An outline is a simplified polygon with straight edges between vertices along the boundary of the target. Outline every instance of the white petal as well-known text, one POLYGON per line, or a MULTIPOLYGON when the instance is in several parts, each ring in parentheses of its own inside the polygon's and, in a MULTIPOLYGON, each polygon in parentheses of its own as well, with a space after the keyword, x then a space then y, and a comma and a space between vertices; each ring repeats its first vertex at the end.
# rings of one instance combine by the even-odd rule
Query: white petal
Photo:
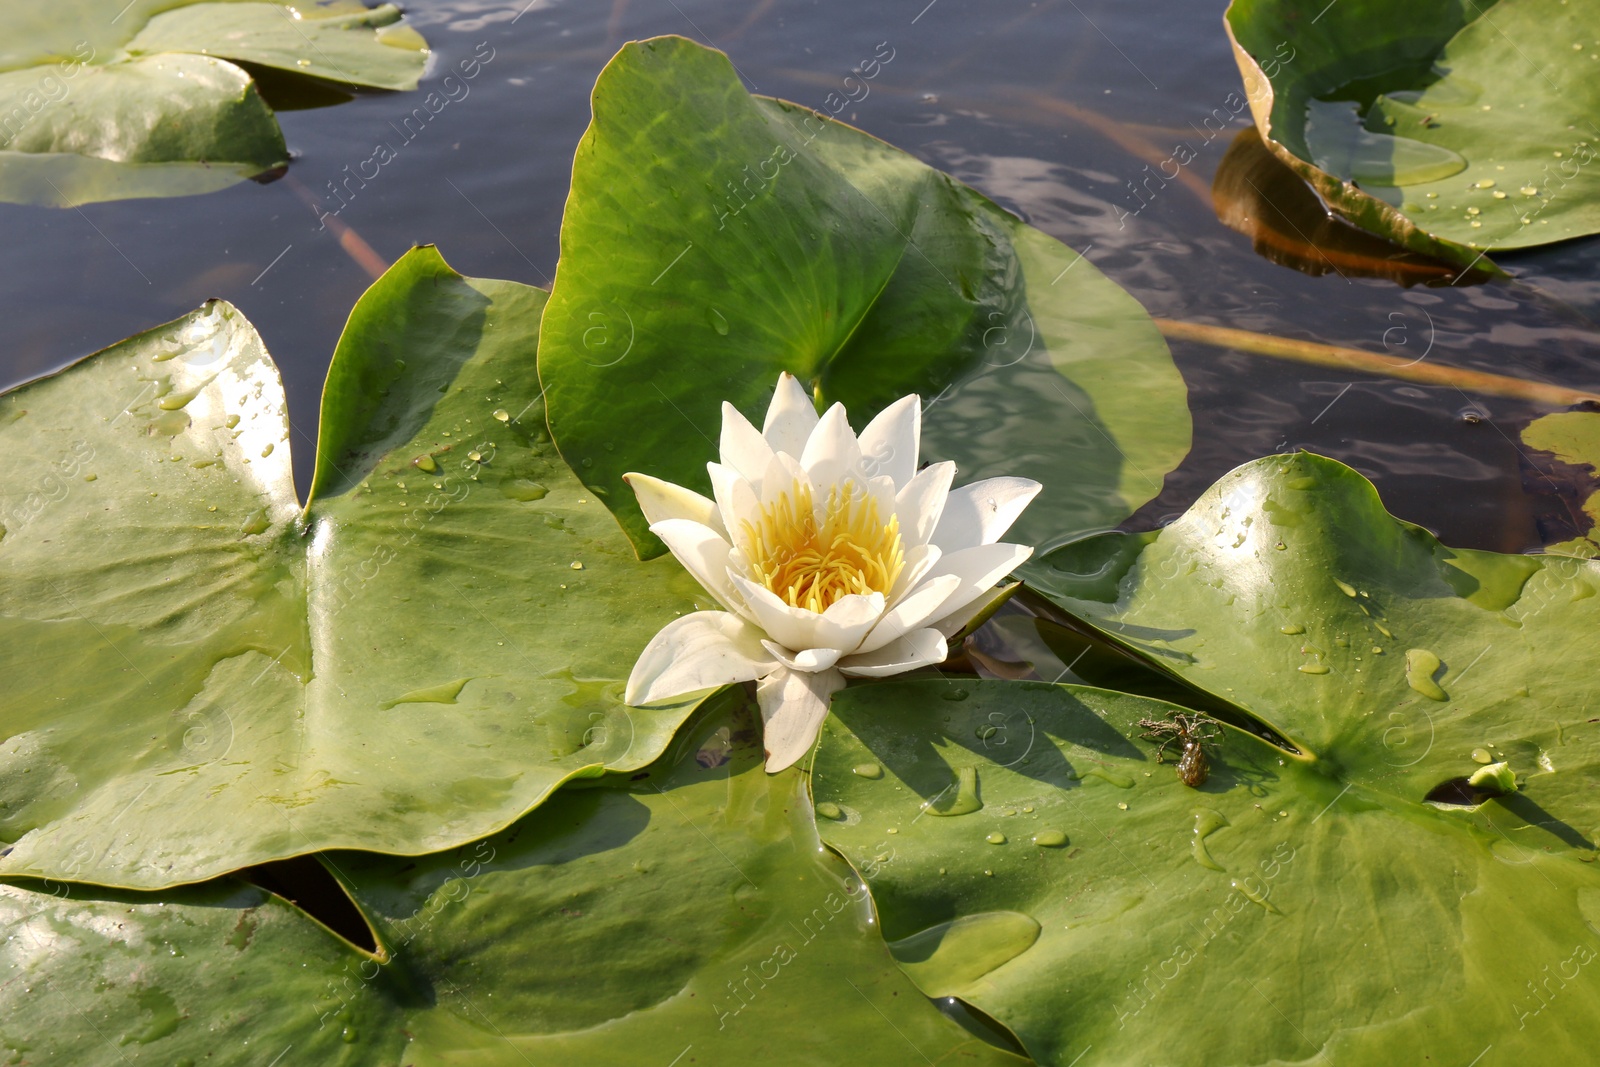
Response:
POLYGON ((970 600, 959 604, 950 604, 941 620, 935 623, 935 628, 939 629, 947 638, 952 638, 969 624, 976 617, 990 611, 992 607, 999 607, 994 601, 1005 601, 1016 591, 1017 583, 1005 586, 999 586, 982 592, 970 600))
POLYGON ((930 620, 931 625, 938 626, 948 619, 958 619, 964 623, 995 584, 1032 555, 1031 547, 1003 543, 970 548, 945 554, 931 574, 929 580, 942 574, 955 574, 961 577, 961 585, 946 602, 939 615, 930 620))
POLYGON ((901 535, 907 546, 929 543, 940 520, 956 469, 954 462, 945 461, 932 464, 917 473, 898 493, 896 499, 896 512, 899 518, 901 535))
POLYGON ((813 401, 797 378, 785 371, 779 377, 778 383, 767 413, 762 432, 772 450, 776 452, 786 452, 798 459, 802 454, 807 440, 819 421, 813 401))
POLYGON ((778 643, 791 650, 834 648, 847 652, 855 648, 883 614, 886 600, 880 593, 852 594, 842 597, 821 614, 792 606, 765 587, 733 572, 730 579, 748 607, 748 615, 778 643))
POLYGON ((850 594, 842 597, 823 612, 816 631, 819 646, 839 649, 846 653, 854 650, 885 614, 886 598, 880 593, 850 594))
POLYGON ((855 677, 884 677, 943 662, 947 656, 948 646, 945 637, 937 629, 925 628, 909 633, 873 652, 847 658, 840 661, 839 672, 855 677))
POLYGON ((845 680, 835 669, 814 673, 796 672, 780 667, 760 680, 757 692, 763 719, 763 743, 767 756, 766 771, 775 773, 789 767, 803 757, 814 744, 827 713, 831 696, 846 685, 845 680))
POLYGON ((650 531, 662 539, 674 556, 705 589, 725 607, 735 611, 743 603, 727 577, 731 547, 721 536, 707 526, 685 519, 669 519, 650 526, 650 531))
POLYGON ((749 617, 780 645, 793 650, 823 647, 825 643, 817 638, 822 616, 815 613, 793 608, 765 587, 749 580, 736 572, 728 575, 749 610, 749 617))
POLYGON ((759 481, 772 455, 772 450, 765 439, 732 403, 724 402, 722 406, 723 421, 720 437, 720 458, 722 463, 732 467, 759 490, 759 481))
POLYGON ((889 476, 897 490, 904 487, 917 472, 920 437, 920 396, 908 395, 886 407, 862 431, 858 441, 868 474, 889 476))
POLYGON ((769 640, 764 640, 760 643, 772 657, 791 670, 812 673, 832 668, 840 658, 841 652, 837 649, 811 649, 793 652, 769 640))
POLYGON ((712 461, 706 465, 712 483, 713 493, 722 523, 722 529, 728 536, 731 543, 738 545, 741 534, 742 520, 754 517, 758 504, 755 492, 747 481, 732 467, 712 461))
POLYGON ((878 475, 867 478, 854 487, 862 502, 869 502, 876 505, 880 521, 887 523, 891 516, 897 515, 897 491, 893 480, 887 476, 878 475))
POLYGON ((651 524, 669 519, 687 519, 708 527, 720 535, 726 535, 726 526, 716 504, 700 494, 686 488, 645 474, 627 473, 622 478, 635 493, 646 520, 651 524))
POLYGON ((950 492, 942 513, 931 539, 947 552, 994 543, 1002 536, 1043 487, 1030 479, 1014 477, 998 477, 973 483, 950 492))
POLYGON ((895 604, 924 580, 925 576, 931 572, 942 556, 942 551, 936 544, 915 545, 905 550, 905 564, 891 591, 888 599, 891 605, 895 604))
POLYGON ((629 705, 640 706, 708 688, 755 679, 769 673, 777 664, 761 647, 759 631, 728 612, 704 611, 677 618, 655 635, 635 663, 627 684, 625 699, 629 705))
POLYGON ((959 576, 947 574, 924 583, 889 610, 856 649, 857 653, 873 652, 911 631, 926 625, 930 619, 938 618, 949 612, 942 610, 951 596, 955 595, 961 584, 959 576))
POLYGON ((820 418, 817 426, 808 439, 800 462, 817 490, 819 508, 825 503, 830 488, 839 483, 847 476, 855 476, 860 473, 861 455, 859 444, 849 425, 843 405, 836 403, 820 418))
POLYGON ((783 496, 793 496, 798 488, 809 484, 809 478, 799 460, 786 453, 775 453, 764 469, 758 493, 762 507, 769 508, 783 496))
POLYGON ((969 548, 953 552, 945 552, 924 581, 929 581, 942 575, 953 574, 962 578, 962 592, 969 590, 973 592, 989 588, 1031 556, 1032 548, 1008 543, 1000 543, 969 548))

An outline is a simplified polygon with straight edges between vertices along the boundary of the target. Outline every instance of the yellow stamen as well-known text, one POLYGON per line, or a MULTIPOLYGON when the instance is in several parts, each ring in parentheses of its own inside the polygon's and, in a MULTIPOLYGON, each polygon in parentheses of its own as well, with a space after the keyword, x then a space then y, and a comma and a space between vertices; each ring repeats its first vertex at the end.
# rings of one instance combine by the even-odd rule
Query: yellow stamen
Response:
POLYGON ((744 550, 757 580, 790 605, 820 613, 847 594, 888 594, 905 566, 897 515, 882 522, 876 500, 847 483, 833 488, 819 524, 810 485, 797 484, 761 510, 757 522, 743 522, 744 550))

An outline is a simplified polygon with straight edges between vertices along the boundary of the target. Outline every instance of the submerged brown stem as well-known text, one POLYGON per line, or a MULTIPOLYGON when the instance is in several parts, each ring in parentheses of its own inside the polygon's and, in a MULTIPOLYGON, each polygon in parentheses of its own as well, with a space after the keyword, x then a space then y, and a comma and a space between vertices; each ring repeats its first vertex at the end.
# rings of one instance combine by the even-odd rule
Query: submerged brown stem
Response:
POLYGON ((720 36, 719 40, 724 43, 731 40, 737 40, 768 14, 775 5, 776 0, 762 0, 749 13, 741 23, 732 30, 720 36))
POLYGON ((290 174, 284 177, 285 185, 317 215, 325 227, 333 233, 340 246, 353 261, 362 268, 375 280, 384 274, 389 265, 358 233, 331 213, 324 212, 315 195, 290 174))
MULTIPOLYGON (((1165 147, 1126 124, 1064 100, 1027 89, 1016 89, 1010 94, 1026 102, 1036 109, 1068 119, 1093 130, 1129 154, 1159 169, 1163 162, 1172 162, 1173 150, 1165 147)), ((1211 205, 1211 192, 1207 184, 1187 167, 1179 167, 1173 178, 1209 209, 1211 205)), ((1164 170, 1161 177, 1167 179, 1164 170)))
POLYGON ((1258 333, 1252 331, 1158 318, 1155 323, 1166 338, 1190 341, 1253 354, 1432 385, 1453 386, 1465 392, 1515 398, 1556 407, 1566 407, 1587 401, 1600 402, 1598 393, 1468 369, 1382 355, 1361 350, 1258 333))
POLYGON ((357 232, 336 218, 330 217, 326 220, 329 229, 334 233, 342 249, 375 280, 382 276, 388 268, 388 264, 357 232))
POLYGON ((630 0, 613 0, 613 6, 607 22, 606 37, 608 42, 615 42, 619 35, 621 25, 626 15, 630 0))

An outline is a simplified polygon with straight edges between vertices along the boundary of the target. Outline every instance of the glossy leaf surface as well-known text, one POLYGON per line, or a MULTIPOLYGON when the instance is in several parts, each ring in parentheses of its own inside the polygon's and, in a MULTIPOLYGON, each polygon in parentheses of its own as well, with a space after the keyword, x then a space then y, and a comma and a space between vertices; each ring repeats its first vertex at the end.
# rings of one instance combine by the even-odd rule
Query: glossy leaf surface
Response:
POLYGON ((1248 734, 1225 728, 1203 787, 1181 784, 1170 758, 1159 764, 1138 720, 1164 720, 1172 705, 1095 689, 1034 683, 932 679, 851 689, 837 697, 812 769, 820 831, 868 880, 891 949, 924 991, 971 1002, 1014 1031, 1037 1062, 1061 1067, 1090 1058, 1191 1067, 1328 1062, 1469 1062, 1485 1050, 1533 1061, 1577 1057, 1600 1018, 1600 998, 1586 973, 1600 962, 1593 923, 1600 918, 1600 872, 1542 828, 1528 827, 1493 802, 1471 813, 1401 800, 1342 778, 1331 759, 1366 760, 1365 751, 1342 748, 1321 766, 1288 757, 1248 734))
POLYGON ((1235 0, 1225 17, 1261 136, 1277 155, 1307 179, 1328 204, 1355 224, 1411 249, 1465 266, 1479 261, 1480 253, 1527 247, 1600 232, 1600 182, 1595 166, 1597 136, 1588 119, 1600 104, 1593 56, 1600 55, 1600 38, 1590 6, 1558 0, 1423 0, 1398 7, 1375 0, 1346 0, 1330 7, 1316 0, 1235 0))
POLYGON ((369 10, 353 0, 326 6, 252 0, 136 0, 128 5, 113 0, 13 0, 0 14, 0 200, 61 206, 124 198, 204 193, 288 165, 288 151, 274 116, 242 63, 355 86, 385 89, 414 89, 426 60, 426 45, 391 4, 369 10))
POLYGON ((1032 587, 1147 661, 1279 732, 1308 756, 1343 770, 1354 782, 1412 802, 1490 762, 1507 761, 1524 785, 1516 803, 1531 821, 1549 821, 1569 843, 1590 849, 1600 825, 1590 783, 1600 752, 1600 730, 1592 722, 1586 636, 1600 620, 1600 564, 1563 556, 1526 556, 1447 548, 1424 530, 1388 515, 1370 482, 1337 461, 1304 453, 1261 459, 1236 469, 1207 491, 1188 513, 1155 535, 1110 535, 1069 546, 1025 566, 1032 587))
POLYGON ((312 500, 302 515, 290 479, 288 428, 279 378, 253 328, 226 304, 215 304, 0 398, 0 435, 12 458, 0 559, 8 712, 0 759, 0 871, 142 888, 197 881, 251 864, 335 846, 418 854, 475 839, 509 824, 568 778, 642 766, 660 753, 695 701, 637 714, 620 704, 627 669, 662 620, 695 609, 697 588, 671 559, 640 565, 610 518, 557 458, 543 430, 533 352, 545 293, 519 284, 462 278, 429 247, 406 255, 356 305, 329 372, 312 500))
POLYGON ((702 1064, 766 1059, 824 1067, 849 1061, 1003 1067, 1027 1062, 982 1042, 946 1019, 901 975, 877 934, 861 881, 817 841, 799 771, 765 776, 750 709, 736 693, 694 721, 667 756, 644 772, 565 791, 507 832, 452 851, 411 860, 345 852, 323 857, 374 919, 385 962, 358 952, 277 899, 232 882, 149 895, 117 895, 75 886, 69 900, 36 888, 0 886, 0 1049, 34 1062, 185 1062, 259 1067, 282 1053, 340 1065, 579 1063, 622 1066, 652 1059, 702 1064))
POLYGON ((602 73, 594 91, 594 120, 579 147, 562 232, 562 253, 539 349, 553 435, 569 464, 615 514, 644 556, 660 551, 621 475, 637 470, 710 493, 705 463, 715 458, 723 400, 758 419, 782 369, 814 384, 821 403, 844 402, 858 428, 887 403, 913 391, 925 397, 923 460, 955 459, 963 481, 999 474, 1033 477, 1046 486, 1014 532, 1022 542, 1109 528, 1154 494, 1189 447, 1189 421, 1183 383, 1157 330, 1140 305, 1067 247, 1015 219, 969 188, 860 132, 795 105, 748 95, 726 57, 679 37, 626 45, 602 73))
MULTIPOLYGON (((1595 478, 1600 475, 1600 414, 1592 411, 1570 411, 1550 414, 1535 420, 1522 430, 1521 439, 1529 448, 1550 453, 1558 460, 1572 467, 1588 469, 1585 487, 1579 491, 1578 514, 1570 516, 1570 522, 1578 536, 1549 545, 1550 552, 1587 557, 1600 556, 1600 535, 1596 528, 1600 523, 1600 489, 1595 486, 1595 478)), ((1548 476, 1541 480, 1546 484, 1555 484, 1548 476)))

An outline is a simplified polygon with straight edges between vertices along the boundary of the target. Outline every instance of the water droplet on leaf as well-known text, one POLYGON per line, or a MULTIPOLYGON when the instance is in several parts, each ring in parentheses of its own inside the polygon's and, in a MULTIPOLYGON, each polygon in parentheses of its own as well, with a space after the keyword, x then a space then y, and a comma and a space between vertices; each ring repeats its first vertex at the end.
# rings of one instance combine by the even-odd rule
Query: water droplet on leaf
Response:
POLYGON ((1263 895, 1250 887, 1247 881, 1243 882, 1234 879, 1230 885, 1248 899, 1257 904, 1273 915, 1282 913, 1263 895))
POLYGON ((511 499, 522 501, 533 501, 541 499, 547 495, 548 491, 542 484, 526 479, 519 478, 507 481, 501 485, 500 490, 503 495, 511 499))
POLYGON ((1440 659, 1430 651, 1425 649, 1411 649, 1406 652, 1405 661, 1405 672, 1407 684, 1415 691, 1431 699, 1438 701, 1445 701, 1449 699, 1447 694, 1434 679, 1434 675, 1442 665, 1440 659))
POLYGON ((151 428, 155 433, 170 437, 174 437, 188 429, 191 424, 191 419, 187 412, 182 410, 174 410, 165 413, 151 420, 150 424, 151 428))
POLYGON ((933 816, 950 817, 968 814, 980 810, 983 806, 978 794, 977 779, 977 768, 972 765, 958 769, 955 794, 947 800, 948 790, 924 807, 925 813, 933 816))
POLYGON ((1212 810, 1203 808, 1194 810, 1193 838, 1191 844, 1192 856, 1199 865, 1207 869, 1219 871, 1226 870, 1210 854, 1205 843, 1205 838, 1220 828, 1231 825, 1223 815, 1212 810))

